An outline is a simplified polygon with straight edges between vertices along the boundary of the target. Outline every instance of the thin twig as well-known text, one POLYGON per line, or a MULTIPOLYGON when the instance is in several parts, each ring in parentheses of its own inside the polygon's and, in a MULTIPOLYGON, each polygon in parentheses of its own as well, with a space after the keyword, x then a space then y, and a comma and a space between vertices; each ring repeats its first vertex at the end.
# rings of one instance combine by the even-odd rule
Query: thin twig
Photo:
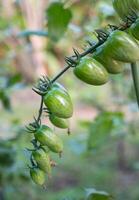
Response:
POLYGON ((43 101, 44 97, 42 96, 41 95, 41 100, 39 112, 37 120, 39 124, 39 120, 40 121, 43 110, 43 101))

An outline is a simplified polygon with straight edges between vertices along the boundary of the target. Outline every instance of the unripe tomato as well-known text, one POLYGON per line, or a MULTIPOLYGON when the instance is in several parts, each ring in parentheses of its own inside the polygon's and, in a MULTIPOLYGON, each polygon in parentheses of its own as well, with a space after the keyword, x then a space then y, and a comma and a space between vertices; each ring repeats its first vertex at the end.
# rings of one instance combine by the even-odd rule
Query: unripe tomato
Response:
POLYGON ((61 140, 57 135, 53 133, 52 128, 51 130, 48 126, 42 125, 35 133, 34 135, 37 141, 41 143, 40 144, 43 146, 44 145, 48 146, 48 148, 52 151, 56 153, 61 153, 63 150, 63 144, 61 140))
POLYGON ((129 16, 133 11, 137 13, 139 12, 139 0, 113 0, 113 5, 116 11, 121 18, 121 19, 125 20, 127 16, 129 16))
POLYGON ((48 92, 44 97, 44 103, 47 107, 51 113, 58 117, 63 118, 70 118, 72 116, 73 112, 73 107, 71 99, 69 95, 64 88, 63 90, 62 87, 60 87, 54 84, 55 85, 51 87, 48 91, 48 92))
POLYGON ((139 17, 134 24, 130 27, 131 33, 138 41, 139 39, 139 17))
POLYGON ((105 84, 108 80, 109 76, 106 70, 99 62, 94 59, 90 57, 84 57, 82 58, 81 58, 79 63, 74 69, 74 74, 81 80, 91 85, 101 85, 105 84))
POLYGON ((30 170, 30 175, 32 179, 34 182, 35 183, 39 185, 43 185, 45 182, 45 173, 43 171, 36 167, 35 167, 31 169, 30 170))
POLYGON ((49 117, 50 120, 53 125, 59 128, 66 129, 68 128, 68 120, 67 119, 63 119, 55 116, 56 115, 50 114, 49 117))
POLYGON ((51 167, 49 154, 45 152, 41 147, 40 149, 38 149, 32 152, 33 157, 36 162, 38 167, 42 170, 50 175, 51 173, 51 167))
POLYGON ((125 32, 117 30, 112 32, 103 46, 104 49, 103 50, 105 55, 109 56, 114 59, 117 60, 124 62, 134 62, 138 60, 139 60, 139 46, 135 39, 130 35, 125 32))
POLYGON ((115 60, 105 54, 103 50, 104 49, 103 46, 103 45, 99 47, 95 50, 97 51, 93 53, 93 58, 95 59, 99 62, 106 68, 109 73, 113 74, 117 74, 123 72, 125 63, 115 60))

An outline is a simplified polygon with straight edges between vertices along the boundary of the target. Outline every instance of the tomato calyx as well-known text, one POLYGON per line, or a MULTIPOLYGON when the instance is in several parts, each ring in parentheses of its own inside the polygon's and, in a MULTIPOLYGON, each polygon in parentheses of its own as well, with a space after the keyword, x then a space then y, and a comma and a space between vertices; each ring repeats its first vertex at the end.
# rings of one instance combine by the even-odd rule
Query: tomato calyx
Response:
POLYGON ((39 80, 36 87, 35 85, 32 89, 34 92, 42 96, 44 96, 51 87, 52 85, 52 83, 48 76, 42 76, 39 80))
POLYGON ((96 37, 97 37, 99 42, 105 42, 107 39, 109 35, 107 32, 101 29, 96 29, 95 31, 96 37))
POLYGON ((34 116, 34 122, 28 124, 30 125, 26 126, 26 131, 30 133, 34 133, 40 128, 41 124, 41 120, 37 120, 34 116))

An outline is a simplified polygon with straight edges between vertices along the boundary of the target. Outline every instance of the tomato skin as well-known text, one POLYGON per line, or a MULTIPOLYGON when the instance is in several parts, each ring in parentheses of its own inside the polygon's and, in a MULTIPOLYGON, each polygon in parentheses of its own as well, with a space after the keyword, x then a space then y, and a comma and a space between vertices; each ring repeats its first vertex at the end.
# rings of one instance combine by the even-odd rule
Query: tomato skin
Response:
POLYGON ((69 93, 68 92, 65 88, 64 86, 57 82, 56 82, 52 84, 52 87, 55 88, 63 90, 65 93, 69 93))
POLYGON ((63 129, 67 129, 68 127, 68 121, 65 119, 59 118, 52 114, 50 114, 49 117, 49 119, 53 125, 59 128, 63 129))
POLYGON ((139 40, 139 17, 134 24, 130 27, 131 34, 138 40, 139 40))
POLYGON ((139 52, 139 46, 135 39, 130 35, 125 32, 117 30, 112 32, 103 46, 104 49, 103 50, 105 54, 105 55, 109 56, 114 59, 119 61, 126 62, 134 62, 138 60, 139 60, 139 55, 138 50, 139 52))
POLYGON ((90 57, 83 57, 82 59, 81 57, 79 64, 74 68, 74 72, 75 76, 84 82, 91 85, 101 85, 105 84, 108 80, 109 76, 106 70, 99 62, 94 59, 90 57))
POLYGON ((65 90, 54 85, 55 86, 53 86, 49 89, 47 94, 44 97, 44 103, 50 112, 56 116, 60 118, 70 118, 73 114, 73 107, 71 99, 69 95, 66 91, 67 90, 65 90))
POLYGON ((50 158, 48 154, 49 153, 47 153, 41 148, 42 149, 38 149, 32 152, 33 157, 36 162, 38 167, 43 171, 49 174, 50 176, 51 172, 51 169, 50 158))
POLYGON ((121 19, 125 20, 127 16, 133 12, 133 11, 137 13, 139 12, 139 0, 113 0, 113 4, 114 8, 118 14, 121 18, 121 19))
POLYGON ((93 58, 97 60, 99 62, 106 68, 109 73, 114 74, 122 73, 123 72, 125 63, 115 60, 105 54, 103 50, 104 49, 103 46, 103 45, 99 47, 95 50, 97 51, 93 53, 93 58))
POLYGON ((41 145, 44 146, 46 145, 51 151, 57 153, 61 153, 63 150, 63 144, 61 140, 57 135, 53 133, 52 128, 51 130, 48 126, 42 125, 35 133, 34 135, 36 140, 39 142, 40 142, 41 145))
POLYGON ((34 183, 38 184, 36 185, 41 185, 42 186, 45 182, 45 173, 43 171, 36 167, 35 167, 31 169, 30 170, 30 175, 34 183))

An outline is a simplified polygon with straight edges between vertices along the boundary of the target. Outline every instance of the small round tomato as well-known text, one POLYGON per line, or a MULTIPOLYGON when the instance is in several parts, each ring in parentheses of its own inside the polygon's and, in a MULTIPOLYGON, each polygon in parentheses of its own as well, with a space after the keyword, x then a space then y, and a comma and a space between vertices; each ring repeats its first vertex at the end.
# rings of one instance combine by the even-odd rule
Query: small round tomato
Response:
POLYGON ((44 103, 51 113, 58 117, 63 118, 70 118, 72 116, 73 112, 73 107, 71 99, 69 95, 64 88, 63 90, 62 87, 60 87, 54 84, 54 86, 50 87, 50 88, 47 93, 44 97, 44 103))
POLYGON ((103 45, 99 47, 95 50, 97 51, 93 53, 93 58, 97 60, 99 62, 106 68, 109 73, 113 74, 117 74, 123 72, 125 64, 125 63, 115 60, 105 54, 104 55, 103 49, 103 45))
POLYGON ((47 126, 43 125, 38 129, 37 129, 34 135, 36 140, 43 146, 45 145, 52 151, 56 153, 61 153, 63 150, 63 143, 59 137, 55 134, 53 133, 52 129, 51 129, 47 126))
POLYGON ((90 57, 84 57, 80 59, 79 63, 74 69, 74 74, 81 80, 91 85, 101 85, 105 84, 108 80, 109 76, 106 70, 99 62, 94 59, 90 57))
POLYGON ((125 32, 117 30, 111 33, 107 40, 103 45, 103 50, 105 55, 109 56, 114 59, 117 60, 124 62, 135 62, 139 60, 139 55, 138 50, 139 52, 139 46, 135 39, 130 35, 125 32))
POLYGON ((41 147, 40 149, 38 149, 32 152, 32 155, 37 164, 38 167, 45 172, 50 175, 51 173, 51 166, 49 154, 45 152, 41 147))
POLYGON ((45 182, 45 173, 43 171, 36 167, 34 167, 30 169, 30 175, 34 183, 38 184, 39 185, 43 185, 45 182))
POLYGON ((49 117, 49 119, 53 125, 59 128, 63 129, 67 129, 68 127, 68 120, 66 119, 59 118, 52 114, 50 114, 49 117))

